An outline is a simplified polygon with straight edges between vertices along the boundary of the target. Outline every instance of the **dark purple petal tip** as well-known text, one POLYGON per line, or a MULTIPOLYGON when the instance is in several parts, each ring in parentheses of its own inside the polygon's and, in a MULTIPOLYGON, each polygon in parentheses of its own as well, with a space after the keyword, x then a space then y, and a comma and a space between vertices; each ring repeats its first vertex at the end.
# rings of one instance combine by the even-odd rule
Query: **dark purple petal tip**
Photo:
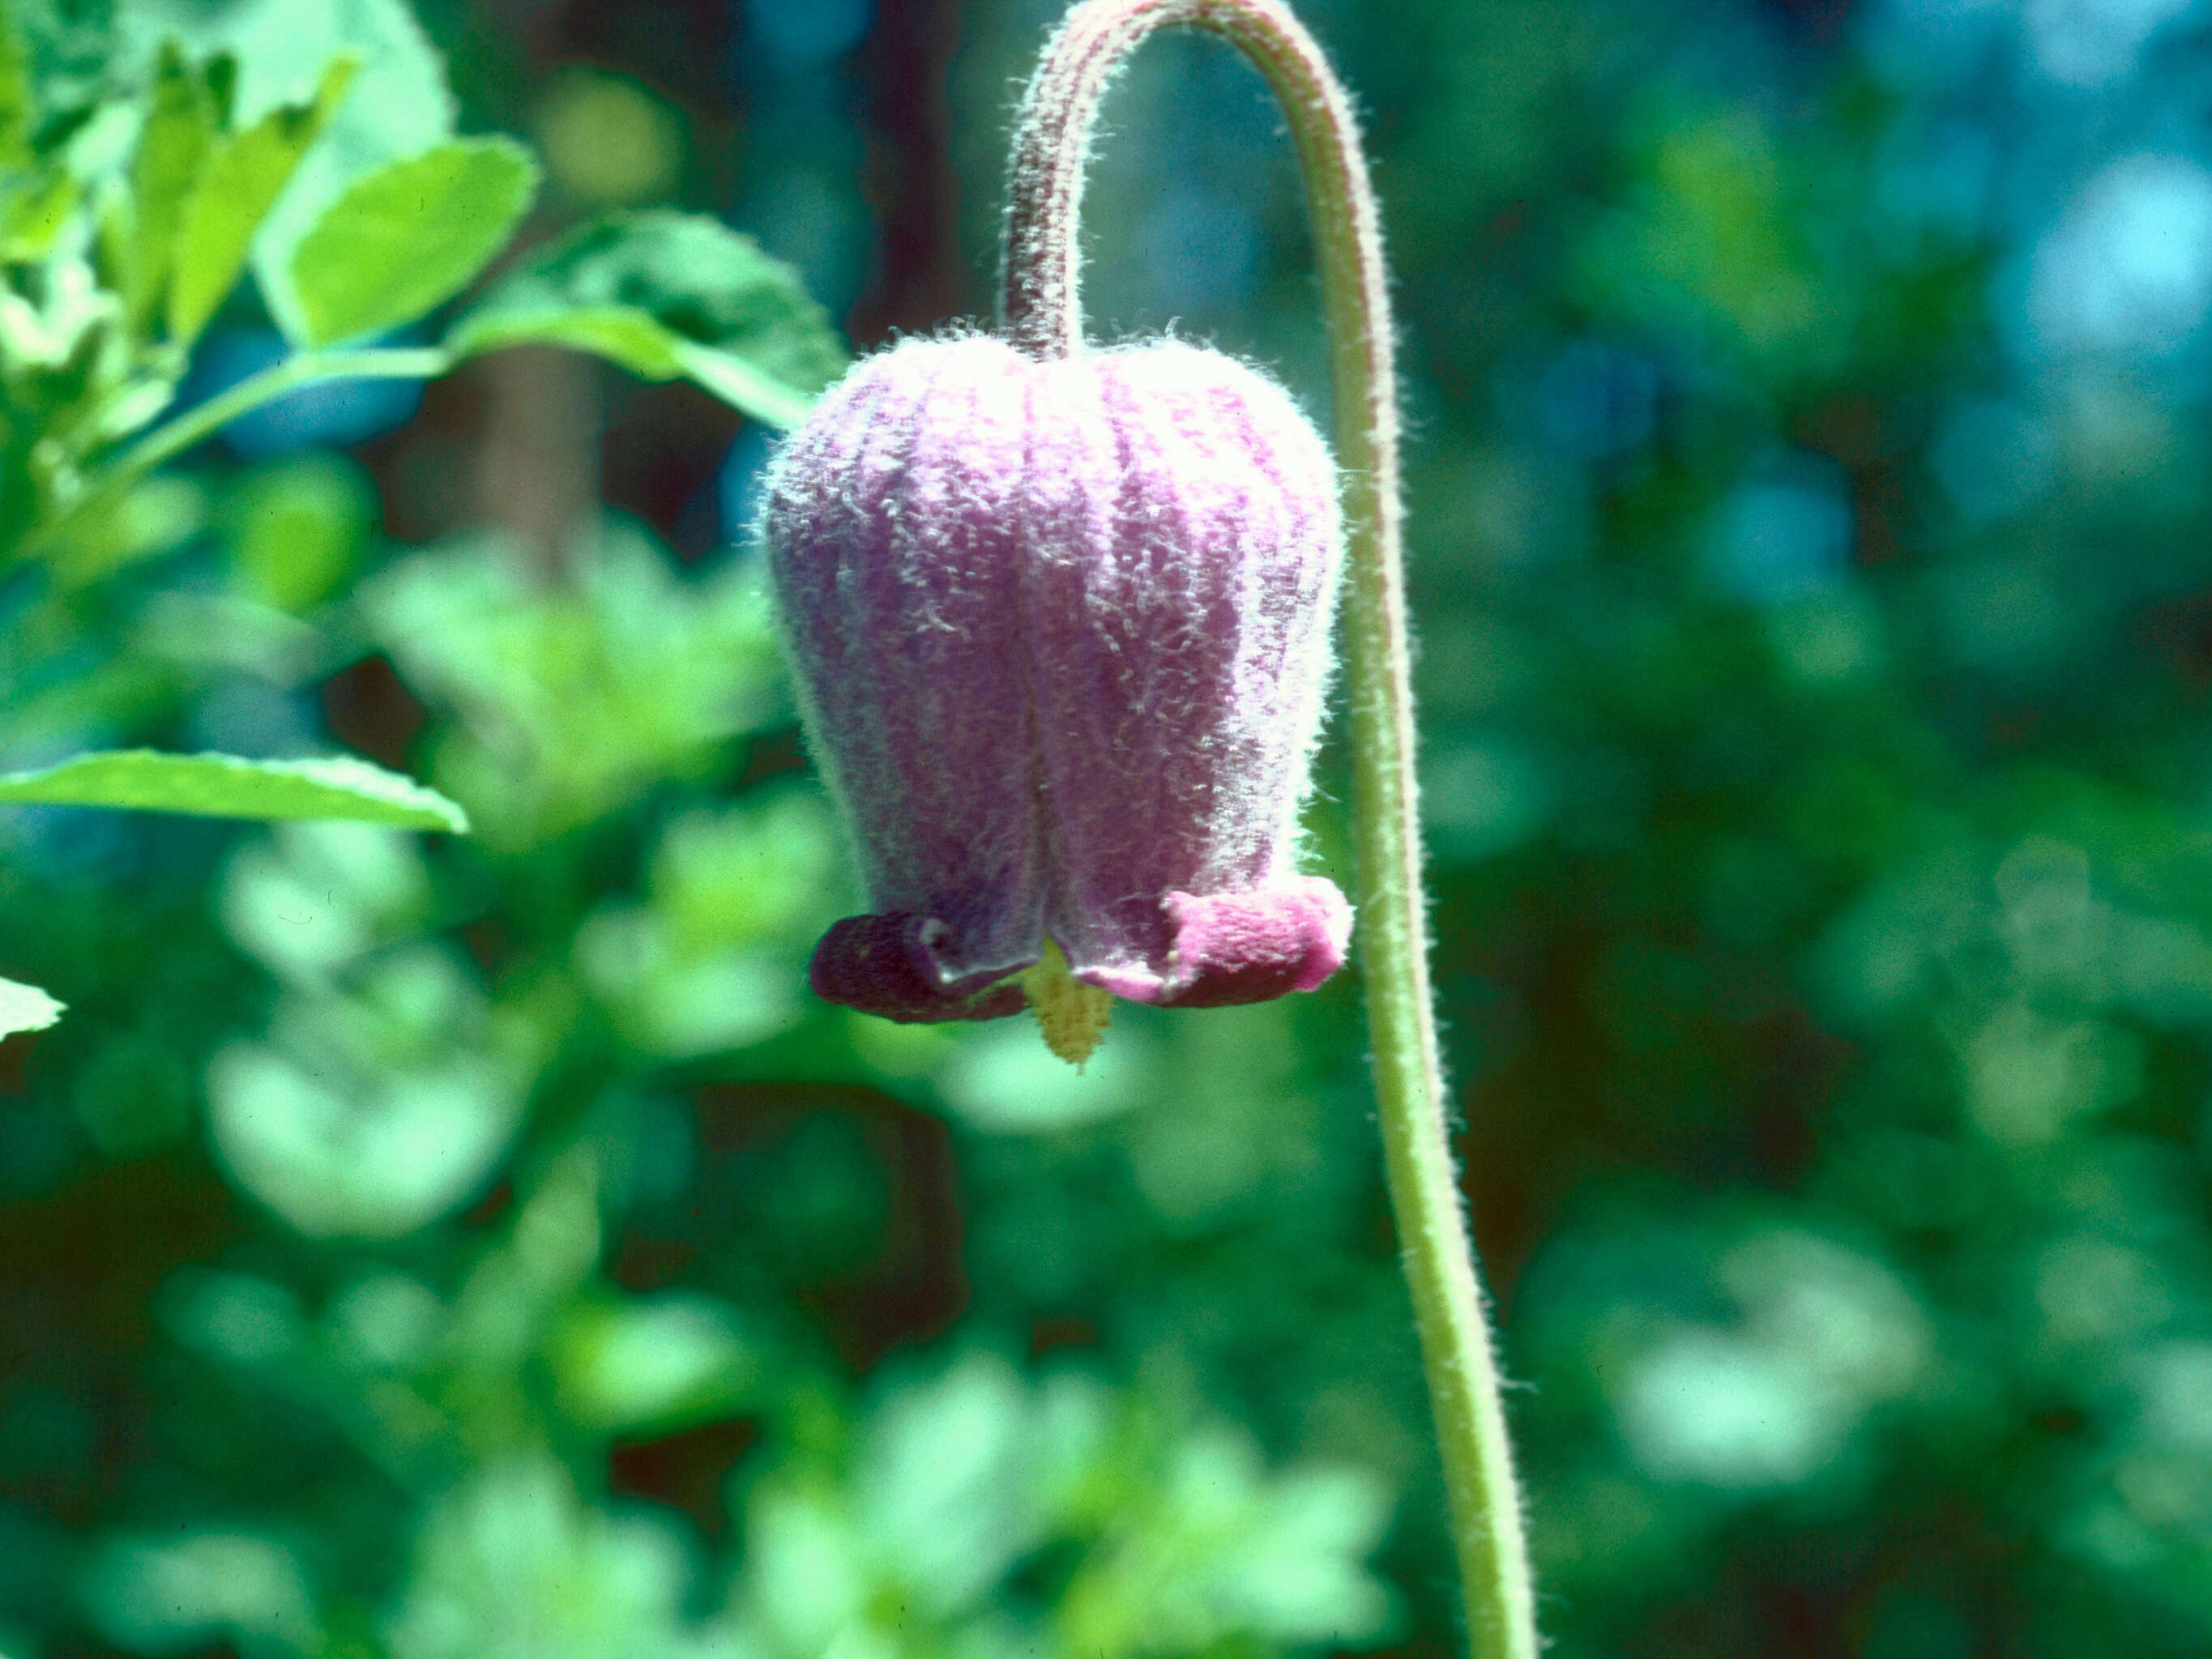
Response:
POLYGON ((1078 970, 1077 977, 1130 1000, 1184 1007, 1224 1006, 1258 1002, 1317 988, 1343 966, 1352 921, 1351 907, 1334 883, 1318 877, 1291 877, 1257 890, 1202 896, 1172 891, 1162 901, 1174 935, 1164 977, 1141 969, 1078 970))
POLYGON ((809 966, 811 988, 822 999, 905 1024, 1000 1018, 1022 1012, 1027 1004, 1022 988, 1006 977, 1026 963, 963 975, 949 975, 944 965, 951 930, 939 919, 905 913, 850 916, 834 924, 818 943, 809 966))

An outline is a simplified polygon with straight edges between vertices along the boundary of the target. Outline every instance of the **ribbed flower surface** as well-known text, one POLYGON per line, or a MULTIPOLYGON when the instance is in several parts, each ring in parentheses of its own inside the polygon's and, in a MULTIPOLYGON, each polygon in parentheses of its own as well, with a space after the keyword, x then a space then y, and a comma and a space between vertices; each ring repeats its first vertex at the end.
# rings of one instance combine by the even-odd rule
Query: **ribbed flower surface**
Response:
POLYGON ((1297 814, 1319 724, 1341 540, 1332 460, 1280 388, 1228 357, 1176 342, 1037 362, 991 337, 909 342, 859 363, 780 453, 767 488, 764 536, 816 757, 853 830, 872 913, 837 924, 817 951, 812 978, 823 995, 900 1019, 988 1018, 1023 1006, 1006 975, 1036 960, 1049 933, 1078 979, 1133 1000, 1199 1005, 1257 1000, 1319 984, 1342 962, 1350 912, 1333 884, 1295 873, 1297 814))

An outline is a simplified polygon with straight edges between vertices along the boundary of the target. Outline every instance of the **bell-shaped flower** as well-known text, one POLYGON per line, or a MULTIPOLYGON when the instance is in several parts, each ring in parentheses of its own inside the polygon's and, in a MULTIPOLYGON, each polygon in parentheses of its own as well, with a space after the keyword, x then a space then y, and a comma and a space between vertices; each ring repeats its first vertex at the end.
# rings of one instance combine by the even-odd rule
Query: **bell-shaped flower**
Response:
POLYGON ((1022 1008, 1018 975, 1055 945, 1077 981, 1137 1001, 1194 1006, 1249 1002, 1316 987, 1342 963, 1352 916, 1332 882, 1297 873, 1297 816, 1319 729, 1342 543, 1334 465, 1323 443, 1280 387, 1225 356, 1174 340, 1042 362, 981 335, 905 343, 858 363, 778 453, 765 489, 764 540, 815 757, 851 829, 872 913, 836 923, 817 947, 811 979, 824 998, 903 1021, 991 1018, 1022 1008))

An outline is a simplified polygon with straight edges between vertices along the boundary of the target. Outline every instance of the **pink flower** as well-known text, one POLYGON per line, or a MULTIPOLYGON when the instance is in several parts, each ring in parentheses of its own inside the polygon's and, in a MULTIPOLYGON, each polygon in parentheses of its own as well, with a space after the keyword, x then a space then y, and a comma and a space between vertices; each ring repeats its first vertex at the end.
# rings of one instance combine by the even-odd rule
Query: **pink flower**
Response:
POLYGON ((1224 356, 1176 341, 1037 362, 996 337, 908 341, 859 363, 778 453, 768 485, 764 537, 815 757, 850 826, 873 913, 836 923, 815 951, 811 979, 824 998, 903 1021, 993 1018, 1023 1007, 1017 975, 1055 942, 1077 981, 1137 1001, 1203 1006, 1261 1000, 1319 985, 1343 963, 1351 910, 1333 883, 1296 872, 1297 815, 1320 725, 1342 540, 1333 461, 1317 434, 1275 384, 1224 356))

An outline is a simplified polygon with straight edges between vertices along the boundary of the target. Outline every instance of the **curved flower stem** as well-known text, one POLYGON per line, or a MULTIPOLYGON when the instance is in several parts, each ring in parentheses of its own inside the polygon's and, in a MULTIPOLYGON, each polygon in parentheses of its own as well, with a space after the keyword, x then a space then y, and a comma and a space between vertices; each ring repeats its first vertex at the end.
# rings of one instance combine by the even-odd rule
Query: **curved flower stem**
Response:
POLYGON ((1278 0, 1085 0, 1072 9, 1048 48, 1024 100, 1013 152, 1002 319, 1012 341, 1037 357, 1075 356, 1083 349, 1077 232, 1085 171, 1100 99, 1127 55, 1157 28, 1178 23, 1224 35, 1261 70, 1287 114, 1305 176, 1325 295, 1349 544, 1348 674, 1354 754, 1360 939, 1389 1180, 1431 1397, 1474 1650, 1480 1659, 1534 1659, 1537 1650, 1530 1572, 1498 1377, 1448 1138, 1443 1076, 1432 1007, 1418 814, 1408 633, 1403 584, 1395 348, 1376 211, 1347 98, 1316 44, 1278 0))

